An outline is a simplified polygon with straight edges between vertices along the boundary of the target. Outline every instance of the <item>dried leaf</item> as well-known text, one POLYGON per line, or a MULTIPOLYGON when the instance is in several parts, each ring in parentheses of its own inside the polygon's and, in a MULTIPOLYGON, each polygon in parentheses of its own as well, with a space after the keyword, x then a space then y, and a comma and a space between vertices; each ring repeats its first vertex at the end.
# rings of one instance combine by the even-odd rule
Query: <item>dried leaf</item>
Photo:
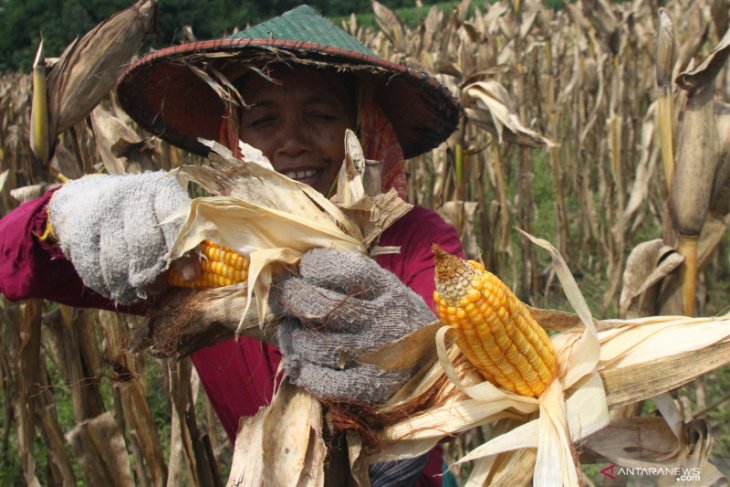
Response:
POLYGON ((73 449, 86 475, 88 485, 127 486, 132 487, 134 483, 130 471, 129 458, 121 431, 112 412, 106 412, 101 415, 78 424, 66 434, 66 438, 73 449))
POLYGON ((54 155, 50 163, 50 167, 60 175, 72 180, 77 179, 84 175, 81 164, 73 153, 63 145, 57 145, 54 152, 54 155))
POLYGON ((718 136, 715 125, 713 97, 715 84, 710 80, 709 84, 705 84, 688 94, 687 105, 683 111, 682 118, 678 132, 676 165, 669 198, 669 211, 674 225, 680 235, 695 236, 699 234, 706 218, 718 163, 718 136))
POLYGON ((388 343, 378 349, 370 351, 357 351, 351 352, 352 358, 360 363, 377 365, 383 369, 408 368, 415 366, 426 357, 432 356, 435 350, 435 334, 442 325, 439 321, 419 329, 393 342, 388 343))
POLYGON ((32 396, 37 393, 36 385, 38 381, 41 340, 41 324, 42 302, 38 300, 27 300, 21 307, 17 333, 15 360, 15 373, 19 377, 15 399, 17 406, 17 441, 18 455, 21 463, 23 478, 26 484, 31 487, 41 487, 35 472, 35 457, 33 449, 36 409, 35 401, 30 400, 32 396))
MULTIPOLYGON (((647 399, 663 392, 669 391, 689 382, 699 376, 728 363, 728 357, 730 353, 730 344, 726 341, 708 346, 700 351, 688 352, 667 356, 649 361, 638 362, 630 366, 601 370, 601 376, 605 385, 608 403, 613 407, 619 407, 647 399)), ((725 319, 725 323, 721 322, 715 326, 728 326, 725 319)))
POLYGON ((255 158, 240 160, 234 157, 228 149, 216 142, 199 139, 201 143, 210 147, 213 153, 209 156, 211 167, 199 166, 185 166, 181 171, 182 175, 194 181, 213 194, 231 196, 262 206, 302 216, 326 227, 339 226, 346 233, 354 238, 361 239, 362 235, 357 226, 350 222, 340 208, 310 186, 293 180, 276 171, 271 167, 267 168, 262 160, 263 154, 247 151, 242 154, 253 154, 255 158), (247 164, 241 162, 252 162, 247 164))
POLYGON ((162 485, 167 477, 167 469, 163 455, 163 451, 159 448, 161 442, 152 412, 146 399, 145 388, 138 375, 139 371, 132 354, 128 349, 129 337, 128 326, 124 315, 102 310, 99 320, 104 336, 106 346, 105 361, 112 366, 118 375, 119 380, 112 382, 113 386, 120 398, 128 437, 137 445, 138 450, 149 470, 153 485, 162 485))
POLYGON ((156 2, 152 0, 139 0, 133 5, 97 25, 80 39, 69 45, 48 75, 48 81, 50 132, 54 136, 62 132, 84 118, 113 87, 119 75, 139 48, 146 33, 151 29, 156 13, 156 2))
POLYGON ((535 449, 523 449, 515 451, 506 452, 496 456, 480 459, 474 462, 473 469, 469 476, 466 485, 474 485, 478 486, 489 485, 498 485, 520 487, 528 487, 534 485, 533 479, 537 454, 535 449))
POLYGON ((709 215, 702 229, 698 243, 698 268, 701 270, 706 268, 709 264, 714 256, 716 251, 722 242, 726 234, 730 228, 730 216, 726 216, 724 220, 716 218, 711 215, 709 215))
POLYGON ((652 105, 642 123, 641 138, 641 157, 636 167, 636 171, 628 201, 620 217, 614 224, 612 228, 612 232, 617 240, 623 241, 625 234, 630 228, 635 219, 635 215, 642 204, 646 202, 649 191, 649 185, 653 178, 657 157, 657 151, 656 146, 653 142, 654 135, 655 113, 652 105))
POLYGON ((208 85, 217 96, 226 103, 240 107, 246 107, 250 106, 244 100, 237 88, 231 83, 228 78, 217 70, 212 66, 207 64, 201 63, 206 69, 202 68, 195 64, 186 62, 187 68, 208 85))
POLYGON ((319 402, 308 393, 292 385, 284 380, 270 406, 263 423, 263 436, 266 440, 263 444, 264 470, 267 476, 275 476, 270 480, 271 485, 311 487, 324 486, 324 458, 326 449, 322 437, 322 408, 319 402))
POLYGON ((673 22, 670 14, 665 8, 660 7, 658 12, 659 18, 657 40, 656 69, 656 80, 659 87, 671 87, 671 79, 675 58, 675 46, 673 22))
POLYGON ((446 201, 440 208, 436 210, 444 219, 448 223, 452 225, 458 232, 465 254, 470 258, 478 258, 480 254, 476 238, 475 223, 476 223, 478 202, 452 201, 446 201))
POLYGON ((360 200, 365 196, 365 192, 363 182, 363 178, 365 171, 366 162, 363 150, 357 137, 350 129, 346 129, 344 142, 345 148, 345 159, 338 173, 337 192, 333 199, 335 203, 345 207, 350 207, 355 202, 360 200))
POLYGON ((376 0, 372 0, 372 6, 376 21, 383 32, 396 49, 401 52, 405 52, 405 28, 399 17, 391 10, 376 0))
POLYGON ((283 486, 320 487, 324 486, 324 462, 326 449, 322 436, 322 411, 320 403, 307 393, 284 380, 275 394, 270 406, 261 409, 256 416, 240 420, 230 476, 227 485, 231 486, 263 487, 268 485, 283 486))
MULTIPOLYGON (((255 416, 245 417, 240 419, 230 472, 226 487, 260 487, 264 485, 264 472, 263 449, 263 422, 267 415, 268 409, 261 408, 255 416)), ((268 472, 269 476, 276 472, 268 472)))
POLYGON ((102 106, 97 106, 92 112, 90 117, 93 131, 96 142, 95 146, 107 172, 111 174, 125 174, 127 171, 127 158, 122 155, 125 151, 114 148, 142 143, 142 139, 139 135, 122 121, 116 117, 102 106))
POLYGON ((619 315, 628 318, 656 314, 658 307, 656 300, 658 295, 658 285, 681 265, 684 260, 672 247, 667 246, 660 238, 637 245, 628 256, 623 277, 623 283, 619 305, 619 315))
POLYGON ((699 66, 689 71, 685 71, 679 74, 676 81, 679 86, 689 92, 693 92, 713 81, 724 65, 730 52, 730 29, 724 33, 723 37, 718 44, 699 66))
POLYGON ((586 438, 584 447, 591 450, 610 462, 627 467, 664 467, 675 464, 675 459, 680 447, 680 442, 664 420, 660 417, 633 417, 631 418, 614 420, 601 431, 586 438))
POLYGON ((554 142, 523 126, 518 117, 512 101, 504 87, 495 81, 481 81, 466 86, 462 92, 462 100, 468 119, 480 127, 496 135, 501 144, 503 138, 509 138, 520 144, 531 146, 554 146, 554 142))

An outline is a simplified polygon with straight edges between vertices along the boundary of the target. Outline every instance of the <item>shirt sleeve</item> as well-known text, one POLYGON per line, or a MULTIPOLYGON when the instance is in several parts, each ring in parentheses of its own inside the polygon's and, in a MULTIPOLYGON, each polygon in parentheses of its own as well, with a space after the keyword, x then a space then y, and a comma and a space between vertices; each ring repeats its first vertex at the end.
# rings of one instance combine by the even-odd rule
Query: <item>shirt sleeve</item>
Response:
POLYGON ((433 293, 435 289, 434 275, 435 261, 432 250, 432 244, 437 244, 443 251, 463 257, 463 249, 455 228, 444 221, 442 217, 433 211, 422 207, 415 206, 412 210, 386 230, 381 237, 379 245, 384 246, 399 246, 401 251, 397 254, 390 254, 380 255, 376 259, 381 266, 393 272, 407 285, 422 297, 427 304, 433 309, 433 293))
POLYGON ((52 189, 39 198, 23 204, 0 219, 0 293, 10 300, 17 300, 37 298, 50 300, 76 307, 87 307, 113 310, 140 314, 144 312, 143 306, 120 306, 85 286, 70 261, 66 259, 59 248, 39 238, 46 226, 47 218, 46 208, 54 191, 52 189))

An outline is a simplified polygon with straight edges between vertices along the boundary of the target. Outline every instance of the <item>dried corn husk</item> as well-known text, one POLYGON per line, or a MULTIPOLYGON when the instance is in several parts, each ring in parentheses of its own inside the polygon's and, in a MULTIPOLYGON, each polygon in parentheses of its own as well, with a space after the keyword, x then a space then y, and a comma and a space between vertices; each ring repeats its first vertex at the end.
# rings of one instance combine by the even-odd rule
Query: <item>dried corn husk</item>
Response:
POLYGON ((57 135, 84 118, 109 91, 113 88, 118 76, 141 45, 143 38, 152 26, 156 13, 156 2, 152 0, 139 0, 134 4, 99 24, 81 38, 71 43, 66 49, 48 75, 49 136, 54 140, 57 135))
MULTIPOLYGON (((361 176, 351 179, 344 177, 333 200, 347 202, 365 217, 357 221, 311 187, 293 180, 273 170, 260 152, 243 144, 243 163, 232 156, 229 150, 216 142, 200 141, 210 146, 214 153, 210 158, 214 168, 198 167, 184 167, 181 176, 195 181, 218 196, 194 199, 187 218, 173 247, 170 258, 175 259, 196 247, 203 239, 213 240, 250 257, 248 286, 244 287, 249 304, 254 296, 261 325, 267 313, 268 290, 274 274, 284 266, 297 263, 302 254, 311 248, 322 247, 364 253, 368 251, 367 245, 411 207, 391 193, 370 198, 364 195, 361 176)), ((360 156, 351 154, 360 146, 351 132, 346 135, 346 150, 350 164, 360 156)))

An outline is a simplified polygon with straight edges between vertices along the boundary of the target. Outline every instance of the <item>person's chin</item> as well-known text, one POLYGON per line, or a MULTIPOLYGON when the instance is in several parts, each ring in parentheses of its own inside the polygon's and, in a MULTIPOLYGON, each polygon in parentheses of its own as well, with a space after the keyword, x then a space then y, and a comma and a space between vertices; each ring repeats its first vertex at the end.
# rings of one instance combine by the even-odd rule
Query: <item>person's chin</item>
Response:
POLYGON ((329 188, 330 190, 330 185, 321 179, 318 179, 310 183, 309 182, 305 183, 307 184, 320 193, 326 196, 328 196, 329 188))

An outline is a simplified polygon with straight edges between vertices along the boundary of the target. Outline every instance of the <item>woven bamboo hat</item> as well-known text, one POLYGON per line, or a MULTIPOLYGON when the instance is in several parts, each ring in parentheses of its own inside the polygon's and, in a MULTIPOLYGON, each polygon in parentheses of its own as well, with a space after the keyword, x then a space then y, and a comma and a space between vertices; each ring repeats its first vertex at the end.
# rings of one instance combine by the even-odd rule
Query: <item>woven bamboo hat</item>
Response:
POLYGON ((447 138, 456 128, 462 108, 445 87, 427 74, 380 58, 348 34, 307 5, 302 5, 279 16, 223 39, 189 43, 167 48, 147 54, 128 67, 119 79, 117 90, 121 104, 134 120, 149 131, 173 144, 195 153, 206 156, 208 149, 197 142, 197 137, 218 140, 221 121, 227 106, 221 95, 221 88, 225 91, 226 82, 220 83, 224 73, 232 72, 234 66, 261 66, 267 63, 303 64, 336 69, 369 78, 374 87, 374 97, 391 121, 406 158, 413 157, 434 148, 447 138))

